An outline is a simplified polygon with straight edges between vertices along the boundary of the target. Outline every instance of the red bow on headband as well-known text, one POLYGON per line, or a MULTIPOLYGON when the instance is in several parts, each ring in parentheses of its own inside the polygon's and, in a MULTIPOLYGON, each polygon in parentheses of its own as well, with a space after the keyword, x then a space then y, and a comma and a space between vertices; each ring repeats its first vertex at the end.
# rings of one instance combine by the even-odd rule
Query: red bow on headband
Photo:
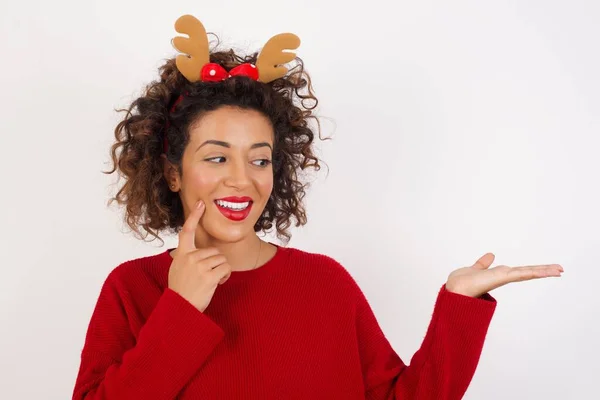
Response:
POLYGON ((215 63, 207 63, 202 68, 200 76, 201 81, 211 81, 215 82, 224 80, 232 76, 247 76, 254 80, 258 80, 259 75, 257 68, 253 64, 245 63, 237 66, 228 72, 219 64, 215 63))

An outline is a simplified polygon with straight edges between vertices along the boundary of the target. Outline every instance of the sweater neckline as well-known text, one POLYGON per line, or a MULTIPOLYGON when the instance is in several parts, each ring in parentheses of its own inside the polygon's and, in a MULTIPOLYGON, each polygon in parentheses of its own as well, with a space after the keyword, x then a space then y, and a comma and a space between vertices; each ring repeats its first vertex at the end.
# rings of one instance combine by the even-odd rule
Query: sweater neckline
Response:
MULTIPOLYGON (((281 246, 272 242, 268 241, 268 243, 276 247, 277 249, 274 255, 265 263, 261 266, 255 269, 239 271, 232 271, 229 279, 224 283, 226 284, 231 282, 244 281, 250 279, 255 279, 262 276, 265 276, 275 271, 282 263, 287 253, 287 248, 281 246)), ((161 253, 161 258, 169 267, 174 258, 169 253, 176 248, 172 247, 161 253)))

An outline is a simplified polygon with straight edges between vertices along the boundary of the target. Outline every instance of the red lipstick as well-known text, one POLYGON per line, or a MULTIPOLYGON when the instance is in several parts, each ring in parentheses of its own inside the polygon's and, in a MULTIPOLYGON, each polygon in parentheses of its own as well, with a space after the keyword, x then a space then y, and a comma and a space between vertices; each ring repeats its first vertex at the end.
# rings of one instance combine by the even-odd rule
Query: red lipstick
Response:
POLYGON ((241 221, 245 219, 249 214, 251 210, 253 202, 252 198, 245 196, 240 197, 236 196, 230 196, 215 200, 215 204, 221 213, 227 218, 234 221, 241 221), (244 203, 248 202, 247 208, 240 210, 235 210, 218 204, 216 200, 220 200, 232 203, 244 203))

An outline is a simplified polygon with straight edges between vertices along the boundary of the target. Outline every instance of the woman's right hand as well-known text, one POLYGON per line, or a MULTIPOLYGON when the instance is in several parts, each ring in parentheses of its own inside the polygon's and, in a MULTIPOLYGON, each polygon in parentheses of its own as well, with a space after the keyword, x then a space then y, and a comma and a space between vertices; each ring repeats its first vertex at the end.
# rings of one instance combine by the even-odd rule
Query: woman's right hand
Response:
POLYGON ((179 235, 179 241, 176 253, 171 264, 168 276, 168 287, 179 294, 202 312, 207 308, 215 292, 217 285, 224 283, 231 275, 231 268, 226 259, 216 248, 207 248, 197 249, 195 243, 195 234, 199 221, 205 210, 205 204, 200 200, 186 220, 179 235))

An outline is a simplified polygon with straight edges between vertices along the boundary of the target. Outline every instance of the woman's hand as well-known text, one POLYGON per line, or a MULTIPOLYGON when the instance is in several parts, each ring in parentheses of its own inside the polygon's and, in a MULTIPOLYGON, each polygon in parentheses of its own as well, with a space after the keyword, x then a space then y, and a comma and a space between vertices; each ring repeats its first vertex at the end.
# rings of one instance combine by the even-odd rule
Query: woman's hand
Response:
POLYGON ((450 273, 446 285, 446 290, 456 293, 472 297, 478 297, 492 290, 510 283, 548 277, 560 277, 564 269, 558 264, 509 267, 503 264, 489 269, 495 258, 494 254, 490 253, 485 253, 473 266, 460 268, 450 273))
POLYGON ((196 229, 205 210, 205 204, 200 201, 187 218, 179 235, 179 243, 168 273, 168 287, 179 294, 203 313, 208 306, 218 285, 223 283, 231 276, 231 267, 224 256, 215 248, 197 248, 195 242, 196 229))

